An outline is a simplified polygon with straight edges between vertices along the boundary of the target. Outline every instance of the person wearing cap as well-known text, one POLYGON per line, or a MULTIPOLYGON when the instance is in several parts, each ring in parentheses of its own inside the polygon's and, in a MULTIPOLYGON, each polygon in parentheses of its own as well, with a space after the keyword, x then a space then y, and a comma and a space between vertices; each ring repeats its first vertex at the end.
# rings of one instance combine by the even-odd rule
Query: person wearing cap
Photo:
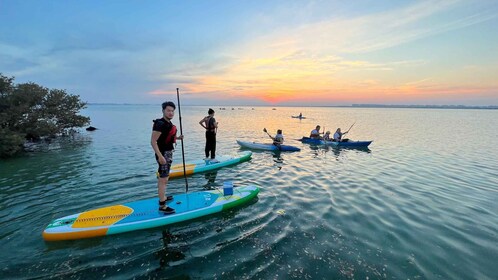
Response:
POLYGON ((174 198, 171 196, 166 196, 166 187, 168 182, 170 169, 172 164, 173 158, 174 145, 177 139, 183 139, 183 135, 177 136, 177 131, 176 126, 172 124, 171 120, 173 119, 176 107, 173 102, 170 101, 162 103, 162 109, 163 117, 155 120, 153 120, 153 125, 151 139, 151 145, 154 151, 156 160, 158 164, 157 176, 158 180, 157 184, 159 201, 159 211, 161 211, 165 214, 174 214, 176 210, 168 206, 166 202, 174 198))
POLYGON ((214 115, 215 113, 213 109, 209 108, 208 112, 208 116, 204 117, 199 123, 206 131, 205 136, 206 136, 205 155, 206 156, 205 161, 210 160, 211 163, 219 162, 215 159, 216 143, 216 135, 218 126, 218 122, 215 120, 214 115))

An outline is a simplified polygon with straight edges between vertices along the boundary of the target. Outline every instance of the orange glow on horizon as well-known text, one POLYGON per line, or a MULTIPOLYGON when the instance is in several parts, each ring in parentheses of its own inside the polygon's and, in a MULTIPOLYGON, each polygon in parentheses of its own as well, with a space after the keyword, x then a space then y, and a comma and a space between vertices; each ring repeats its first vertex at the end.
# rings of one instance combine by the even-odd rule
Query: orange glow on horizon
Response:
MULTIPOLYGON (((488 86, 450 85, 446 83, 438 83, 429 78, 414 80, 399 78, 398 72, 392 71, 397 67, 417 67, 423 64, 419 62, 399 62, 388 64, 378 64, 365 61, 350 61, 334 56, 328 56, 321 58, 300 53, 285 52, 285 55, 265 57, 254 59, 242 59, 218 75, 200 75, 194 78, 194 82, 179 85, 185 93, 207 95, 213 94, 220 98, 227 100, 248 99, 255 99, 271 104, 276 104, 286 102, 318 102, 326 104, 335 103, 362 103, 375 102, 382 103, 394 100, 402 102, 403 100, 414 101, 426 99, 478 94, 487 95, 498 91, 498 87, 488 86), (374 79, 368 76, 379 76, 379 73, 384 74, 374 79)), ((170 90, 157 89, 149 93, 153 95, 172 94, 170 90)))

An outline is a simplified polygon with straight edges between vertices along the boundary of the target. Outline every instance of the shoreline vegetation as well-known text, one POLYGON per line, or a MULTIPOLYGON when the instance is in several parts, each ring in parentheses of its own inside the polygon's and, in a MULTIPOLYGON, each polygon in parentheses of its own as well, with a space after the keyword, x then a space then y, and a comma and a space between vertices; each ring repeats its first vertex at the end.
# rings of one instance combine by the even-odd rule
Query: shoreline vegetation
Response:
POLYGON ((14 83, 14 77, 9 77, 5 76, 0 73, 0 158, 8 158, 24 151, 30 151, 30 143, 37 142, 45 140, 49 141, 57 137, 74 135, 76 132, 75 128, 82 127, 90 123, 90 118, 78 114, 80 110, 86 108, 87 103, 81 101, 79 96, 70 94, 64 90, 58 89, 49 89, 32 82, 17 84, 14 83))

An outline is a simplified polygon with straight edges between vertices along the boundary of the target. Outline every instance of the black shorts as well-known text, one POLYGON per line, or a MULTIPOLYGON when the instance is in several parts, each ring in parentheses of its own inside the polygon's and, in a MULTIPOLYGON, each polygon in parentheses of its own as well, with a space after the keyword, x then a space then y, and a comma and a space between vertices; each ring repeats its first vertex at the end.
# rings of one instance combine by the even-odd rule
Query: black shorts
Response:
POLYGON ((172 164, 173 158, 173 151, 165 151, 164 150, 163 155, 166 160, 166 164, 160 164, 158 158, 156 154, 156 161, 158 164, 157 177, 160 178, 165 178, 169 177, 170 169, 172 164))

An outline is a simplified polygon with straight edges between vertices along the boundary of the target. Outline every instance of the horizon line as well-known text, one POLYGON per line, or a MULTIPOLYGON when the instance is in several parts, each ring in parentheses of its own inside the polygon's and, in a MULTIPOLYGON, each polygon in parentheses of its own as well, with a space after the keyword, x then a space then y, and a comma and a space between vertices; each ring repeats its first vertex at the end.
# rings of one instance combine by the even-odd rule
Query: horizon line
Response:
MULTIPOLYGON (((440 105, 430 104, 426 105, 414 104, 378 104, 374 103, 370 104, 366 103, 364 104, 338 105, 305 105, 301 106, 297 105, 269 105, 227 104, 223 105, 219 104, 210 104, 206 105, 192 104, 181 104, 184 106, 208 106, 224 108, 225 107, 326 107, 349 108, 436 108, 459 109, 470 109, 474 108, 479 109, 498 109, 498 105, 440 105)), ((147 105, 154 106, 160 103, 112 103, 108 102, 104 103, 98 102, 87 102, 87 105, 147 105)))

